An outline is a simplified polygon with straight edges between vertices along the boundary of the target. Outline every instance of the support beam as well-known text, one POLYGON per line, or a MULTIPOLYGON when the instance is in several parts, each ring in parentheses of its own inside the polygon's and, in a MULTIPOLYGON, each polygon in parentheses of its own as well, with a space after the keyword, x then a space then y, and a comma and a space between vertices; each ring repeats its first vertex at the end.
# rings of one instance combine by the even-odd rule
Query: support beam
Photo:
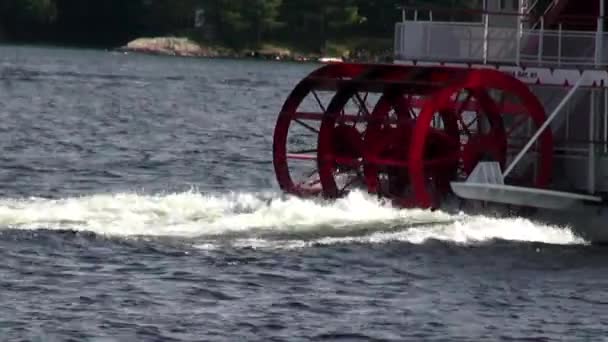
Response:
POLYGON ((604 154, 608 153, 608 88, 604 88, 602 89, 604 97, 602 105, 603 109, 603 144, 604 154))
POLYGON ((539 38, 537 56, 537 62, 540 67, 542 65, 542 61, 544 45, 544 19, 542 16, 540 19, 540 27, 539 38))
POLYGON ((593 194, 597 191, 595 189, 596 181, 596 172, 595 168, 596 166, 595 159, 596 155, 595 150, 595 129, 596 109, 597 105, 596 100, 596 90, 592 89, 590 92, 590 99, 589 106, 590 104, 589 121, 589 128, 588 161, 588 173, 587 188, 589 194, 593 194))
POLYGON ((514 159, 504 172, 504 177, 506 178, 514 168, 521 160, 531 147, 538 139, 539 137, 544 131, 551 123, 560 112, 563 107, 567 104, 570 99, 581 85, 586 77, 587 73, 583 72, 580 78, 577 82, 563 99, 558 105, 553 112, 545 121, 520 152, 514 159))
POLYGON ((604 60, 603 45, 604 26, 605 6, 605 0, 599 0, 599 14, 597 22, 596 42, 596 66, 601 65, 604 60))
POLYGON ((483 17, 484 21, 483 42, 483 64, 487 64, 488 60, 488 46, 489 26, 489 17, 488 13, 484 13, 483 17))

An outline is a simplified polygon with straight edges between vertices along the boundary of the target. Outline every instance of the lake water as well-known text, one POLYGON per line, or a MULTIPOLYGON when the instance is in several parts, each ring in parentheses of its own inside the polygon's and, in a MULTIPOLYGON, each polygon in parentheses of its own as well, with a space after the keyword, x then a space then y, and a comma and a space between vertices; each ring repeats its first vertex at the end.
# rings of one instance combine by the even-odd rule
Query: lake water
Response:
POLYGON ((188 59, 124 54, 102 51, 4 46, 0 48, 0 310, 0 340, 49 341, 495 341, 608 340, 608 249, 588 244, 567 229, 538 224, 522 219, 499 219, 413 210, 395 210, 358 191, 334 202, 297 199, 279 193, 272 166, 272 135, 277 113, 291 88, 317 65, 233 60, 188 59))

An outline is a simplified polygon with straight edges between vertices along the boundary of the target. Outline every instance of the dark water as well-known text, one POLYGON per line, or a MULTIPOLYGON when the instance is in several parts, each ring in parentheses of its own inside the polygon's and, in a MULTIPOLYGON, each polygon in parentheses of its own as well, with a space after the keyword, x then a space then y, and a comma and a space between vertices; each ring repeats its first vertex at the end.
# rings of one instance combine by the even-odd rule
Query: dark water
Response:
POLYGON ((504 220, 389 208, 359 192, 332 203, 291 198, 278 193, 271 164, 271 139, 276 115, 285 97, 298 80, 317 66, 247 61, 182 59, 118 54, 106 52, 14 47, 0 48, 0 340, 49 341, 424 341, 497 341, 605 340, 608 335, 608 253, 604 247, 590 246, 564 229, 537 224, 521 219, 504 220))

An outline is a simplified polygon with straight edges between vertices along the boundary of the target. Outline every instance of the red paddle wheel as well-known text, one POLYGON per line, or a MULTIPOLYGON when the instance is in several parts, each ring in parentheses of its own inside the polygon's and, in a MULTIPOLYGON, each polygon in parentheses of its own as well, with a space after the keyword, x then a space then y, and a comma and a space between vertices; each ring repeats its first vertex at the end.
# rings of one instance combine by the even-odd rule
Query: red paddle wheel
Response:
MULTIPOLYGON (((444 197, 450 194, 449 182, 466 178, 480 160, 497 160, 504 169, 510 157, 522 147, 516 144, 524 141, 546 120, 543 107, 526 86, 514 78, 495 70, 473 70, 460 68, 359 64, 335 64, 326 66, 312 73, 298 84, 284 104, 275 129, 274 144, 274 164, 279 184, 284 191, 299 195, 322 195, 327 198, 337 198, 356 186, 391 200, 397 205, 405 207, 438 207, 444 197), (288 147, 291 141, 288 137, 293 126, 303 127, 308 132, 309 144, 294 151, 288 147), (294 182, 292 175, 296 172, 290 160, 309 161, 309 168, 294 182), (312 94, 317 107, 314 111, 301 110, 304 99, 312 94), (328 93, 323 102, 317 94, 320 90, 328 93)), ((521 181, 540 188, 549 184, 551 174, 553 141, 550 130, 545 130, 534 149, 528 154, 529 165, 521 181)), ((295 143, 301 145, 302 136, 296 134, 295 143)))

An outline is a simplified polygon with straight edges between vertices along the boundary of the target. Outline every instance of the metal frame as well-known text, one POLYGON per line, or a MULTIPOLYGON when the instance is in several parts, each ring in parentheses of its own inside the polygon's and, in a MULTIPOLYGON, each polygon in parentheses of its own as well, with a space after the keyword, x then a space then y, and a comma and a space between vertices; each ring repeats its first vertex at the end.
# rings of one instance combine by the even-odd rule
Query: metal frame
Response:
POLYGON ((603 29, 605 8, 604 2, 600 0, 600 16, 596 18, 596 31, 583 31, 563 30, 560 22, 556 30, 546 30, 543 16, 529 28, 524 28, 523 22, 529 18, 529 13, 513 13, 481 12, 482 20, 478 22, 442 22, 433 20, 433 10, 428 10, 428 20, 421 19, 418 9, 413 9, 413 20, 407 21, 406 9, 402 7, 402 22, 395 25, 396 37, 401 38, 395 41, 395 54, 398 59, 436 61, 458 61, 488 64, 497 63, 554 67, 566 67, 579 66, 600 68, 608 65, 608 57, 603 50, 608 37, 603 29), (454 44, 454 34, 466 33, 456 39, 459 47, 465 47, 466 52, 458 51, 456 56, 452 53, 441 53, 436 50, 445 46, 447 41, 441 37, 452 34, 448 42, 454 44), (516 24, 511 27, 495 27, 490 24, 491 16, 517 16, 516 24), (426 37, 422 46, 412 46, 408 39, 421 33, 426 37), (482 51, 478 52, 467 50, 467 46, 481 46, 482 51), (501 38, 499 34, 509 38, 501 38), (588 46, 588 50, 581 49, 588 46), (577 53, 569 56, 568 53, 577 53))
POLYGON ((515 158, 513 160, 510 165, 506 168, 504 173, 504 177, 507 177, 518 163, 520 162, 523 157, 537 140, 544 131, 560 113, 563 107, 568 103, 570 99, 579 88, 583 82, 585 78, 585 73, 583 75, 564 98, 553 112, 545 121, 515 158))

